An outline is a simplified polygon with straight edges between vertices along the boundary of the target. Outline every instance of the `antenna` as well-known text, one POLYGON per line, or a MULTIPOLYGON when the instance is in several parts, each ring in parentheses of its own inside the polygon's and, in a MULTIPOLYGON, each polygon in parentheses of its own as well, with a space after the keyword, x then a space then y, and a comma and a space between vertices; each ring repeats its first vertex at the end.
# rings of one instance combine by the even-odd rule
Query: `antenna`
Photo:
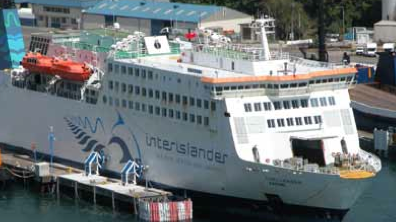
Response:
POLYGON ((263 17, 259 18, 261 19, 257 19, 250 24, 250 26, 251 28, 260 29, 261 39, 261 43, 264 50, 264 55, 263 55, 265 60, 270 60, 270 53, 268 41, 267 34, 274 34, 275 32, 275 19, 267 16, 263 17))

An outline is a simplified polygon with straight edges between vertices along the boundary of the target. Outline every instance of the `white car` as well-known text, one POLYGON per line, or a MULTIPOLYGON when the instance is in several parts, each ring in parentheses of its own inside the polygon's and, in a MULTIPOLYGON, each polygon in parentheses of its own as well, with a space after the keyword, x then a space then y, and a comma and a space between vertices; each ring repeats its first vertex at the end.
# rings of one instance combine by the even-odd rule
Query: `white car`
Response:
POLYGON ((357 47, 356 48, 356 55, 363 55, 364 53, 364 47, 360 46, 359 46, 357 47))

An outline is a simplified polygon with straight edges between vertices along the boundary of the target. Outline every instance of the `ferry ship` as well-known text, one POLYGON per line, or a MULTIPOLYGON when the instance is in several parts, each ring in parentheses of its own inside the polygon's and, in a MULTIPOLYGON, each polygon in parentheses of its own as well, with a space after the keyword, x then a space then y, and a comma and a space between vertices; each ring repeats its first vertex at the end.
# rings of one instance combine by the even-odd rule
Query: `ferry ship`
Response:
POLYGON ((381 169, 381 161, 374 155, 360 149, 357 131, 348 93, 348 89, 354 86, 356 69, 349 66, 318 62, 293 57, 281 52, 271 52, 266 35, 274 27, 274 19, 264 18, 255 21, 251 26, 260 30, 261 46, 256 48, 230 43, 228 39, 214 34, 207 30, 199 34, 203 40, 199 43, 170 41, 164 36, 146 37, 140 32, 118 38, 113 35, 114 43, 105 37, 87 38, 88 34, 74 35, 49 41, 37 35, 36 40, 47 44, 41 52, 29 52, 21 62, 22 67, 0 74, 0 142, 29 150, 33 143, 36 151, 81 164, 91 151, 100 152, 106 161, 102 165, 103 169, 113 172, 119 172, 128 160, 133 160, 145 167, 141 179, 160 185, 187 191, 187 195, 211 198, 207 204, 214 204, 221 200, 233 209, 246 208, 254 212, 267 210, 296 209, 300 212, 311 212, 329 217, 342 218, 355 202, 381 169), (89 78, 75 78, 76 71, 89 78), (72 69, 66 64, 74 64, 72 69))

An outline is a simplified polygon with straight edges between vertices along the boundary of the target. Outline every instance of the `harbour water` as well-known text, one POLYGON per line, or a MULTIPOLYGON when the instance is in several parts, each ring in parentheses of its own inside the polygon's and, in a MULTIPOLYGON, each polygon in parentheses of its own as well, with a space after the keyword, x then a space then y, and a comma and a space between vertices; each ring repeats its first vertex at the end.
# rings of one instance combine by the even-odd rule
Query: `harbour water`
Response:
MULTIPOLYGON (((138 220, 134 215, 116 212, 114 214, 110 207, 93 206, 91 203, 85 203, 81 201, 76 201, 70 198, 63 197, 58 201, 54 196, 48 195, 43 195, 24 189, 22 185, 14 185, 0 190, 0 221, 4 221, 23 222, 27 221, 32 222, 124 222, 137 222, 138 220)), ((396 208, 396 164, 383 161, 383 169, 371 186, 360 198, 355 205, 346 216, 344 220, 346 222, 364 221, 367 222, 387 222, 396 221, 396 215, 394 211, 396 208)), ((214 220, 206 218, 197 218, 193 221, 205 222, 214 220)))

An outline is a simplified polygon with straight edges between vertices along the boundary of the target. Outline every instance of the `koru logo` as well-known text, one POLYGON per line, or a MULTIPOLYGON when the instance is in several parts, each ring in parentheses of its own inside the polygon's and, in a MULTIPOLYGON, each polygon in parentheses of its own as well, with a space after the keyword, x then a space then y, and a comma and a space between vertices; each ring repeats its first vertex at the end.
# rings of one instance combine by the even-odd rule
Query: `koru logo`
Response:
POLYGON ((157 40, 155 40, 154 45, 154 46, 156 49, 160 49, 161 47, 161 45, 159 41, 157 40))

